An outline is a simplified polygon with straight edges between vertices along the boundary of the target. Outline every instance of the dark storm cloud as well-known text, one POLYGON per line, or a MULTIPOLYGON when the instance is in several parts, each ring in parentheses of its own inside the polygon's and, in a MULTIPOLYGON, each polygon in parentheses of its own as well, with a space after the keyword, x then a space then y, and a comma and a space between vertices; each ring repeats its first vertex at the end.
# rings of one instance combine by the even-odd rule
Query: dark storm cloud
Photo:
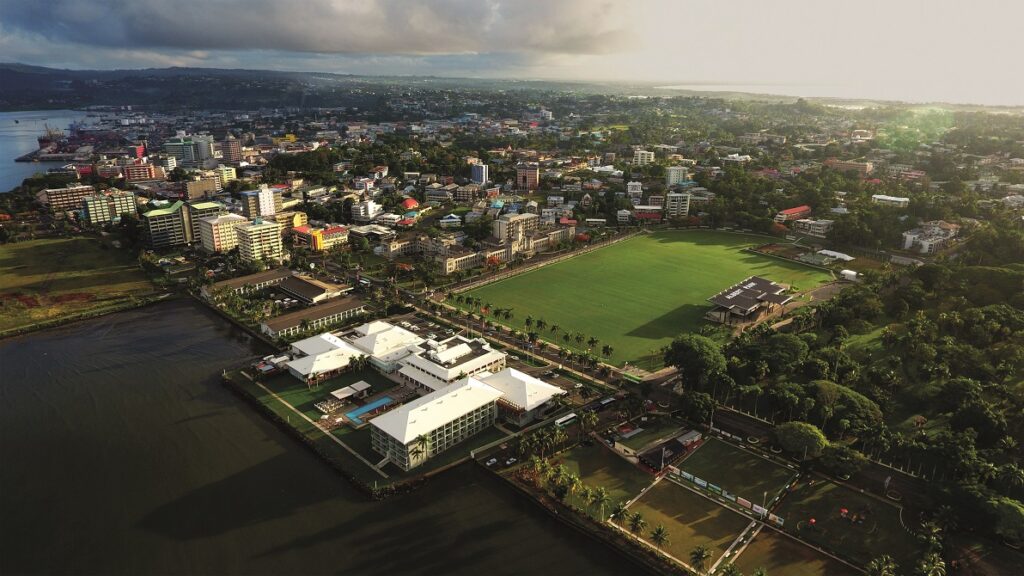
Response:
POLYGON ((625 40, 623 30, 628 22, 628 2, 579 0, 194 0, 5 0, 0 1, 0 26, 58 42, 109 48, 151 48, 189 50, 262 50, 311 53, 428 55, 505 52, 580 54, 606 53, 618 49, 625 40))

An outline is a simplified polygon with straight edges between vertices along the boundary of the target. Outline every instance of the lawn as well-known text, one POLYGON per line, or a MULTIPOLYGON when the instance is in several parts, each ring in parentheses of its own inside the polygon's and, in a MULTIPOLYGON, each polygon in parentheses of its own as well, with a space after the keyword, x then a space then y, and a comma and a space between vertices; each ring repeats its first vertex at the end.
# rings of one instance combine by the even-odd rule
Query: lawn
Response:
POLYGON ((835 560, 824 554, 773 530, 764 528, 733 562, 743 574, 751 574, 758 568, 764 568, 768 575, 777 574, 789 576, 859 576, 859 572, 840 562, 835 560))
MULTIPOLYGON (((613 346, 612 362, 619 365, 657 356, 657 351, 681 333, 697 330, 705 322, 704 315, 709 308, 708 298, 751 275, 757 275, 801 289, 812 288, 831 278, 829 273, 802 265, 742 251, 746 247, 763 243, 764 237, 711 231, 664 231, 637 237, 467 292, 496 308, 513 308, 513 317, 505 323, 522 330, 528 316, 558 325, 562 331, 579 332, 613 346)), ((542 336, 563 345, 561 336, 544 329, 542 336)))
POLYGON ((764 493, 768 492, 766 500, 770 502, 792 479, 797 473, 782 465, 769 461, 715 438, 709 438, 689 456, 678 465, 679 468, 756 504, 760 504, 765 500, 764 493))
POLYGON ((583 482, 592 488, 604 487, 608 491, 613 505, 621 501, 628 501, 636 496, 654 480, 653 476, 640 470, 612 452, 609 448, 597 444, 590 446, 579 446, 567 452, 557 455, 553 460, 553 464, 564 464, 571 473, 578 475, 583 482))
POLYGON ((639 451, 657 440, 664 440, 678 435, 686 428, 683 424, 669 417, 661 417, 663 418, 653 419, 649 418, 647 422, 636 421, 635 425, 643 430, 630 437, 621 441, 621 444, 635 451, 639 451))
POLYGON ((133 297, 153 292, 153 287, 129 252, 113 248, 103 248, 99 240, 79 237, 75 238, 43 239, 0 245, 0 331, 18 328, 72 314, 105 308, 124 303, 133 297))
MULTIPOLYGON (((689 564, 689 554, 698 545, 705 545, 712 554, 705 567, 710 568, 751 521, 742 516, 668 480, 662 480, 628 508, 630 513, 640 512, 646 522, 645 539, 657 525, 663 525, 668 533, 669 543, 663 548, 669 554, 689 564)), ((623 522, 623 527, 628 528, 628 522, 623 522)))
POLYGON ((318 420, 323 413, 315 407, 315 403, 331 398, 330 393, 335 390, 362 380, 372 385, 370 395, 394 387, 396 383, 372 369, 368 368, 357 372, 346 372, 315 387, 311 388, 287 372, 275 375, 265 380, 264 385, 290 404, 314 420, 318 420))
POLYGON ((888 503, 831 482, 815 479, 813 486, 802 480, 794 491, 785 496, 775 513, 785 519, 785 529, 803 540, 822 547, 851 562, 865 564, 871 559, 886 554, 892 556, 900 565, 907 567, 911 566, 918 547, 917 539, 902 527, 899 508, 888 503), (862 523, 855 523, 841 517, 841 508, 846 508, 849 515, 857 514, 865 517, 862 523), (815 521, 813 528, 808 525, 812 517, 815 521))

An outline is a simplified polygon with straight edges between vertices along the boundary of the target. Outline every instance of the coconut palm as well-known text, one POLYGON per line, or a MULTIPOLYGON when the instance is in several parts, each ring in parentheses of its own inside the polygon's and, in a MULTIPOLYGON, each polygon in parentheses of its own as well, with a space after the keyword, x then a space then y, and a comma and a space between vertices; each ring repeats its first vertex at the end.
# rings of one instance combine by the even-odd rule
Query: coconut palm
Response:
POLYGON ((643 516, 640 512, 636 512, 629 516, 629 530, 635 535, 643 531, 646 526, 646 521, 643 516))
POLYGON ((587 340, 588 347, 592 349, 596 347, 598 345, 599 341, 596 337, 590 336, 587 340))
POLYGON ((590 506, 593 495, 593 489, 584 484, 578 490, 579 501, 583 504, 583 508, 586 509, 590 506))
POLYGON ((946 576, 946 567, 945 562, 939 553, 933 552, 920 561, 917 572, 923 576, 946 576))
POLYGON ((611 499, 607 490, 603 487, 597 487, 593 492, 591 500, 592 505, 598 508, 599 514, 599 518, 602 522, 604 519, 604 511, 606 506, 610 503, 611 499))
POLYGON ((1024 469, 1012 463, 1007 463, 999 466, 996 476, 1000 482, 1009 489, 1018 488, 1024 485, 1024 469))
POLYGON ((582 489, 584 485, 580 478, 576 474, 569 473, 566 478, 565 485, 570 496, 574 495, 582 489))
POLYGON ((699 574, 704 573, 707 561, 711 558, 711 551, 704 545, 697 545, 690 553, 689 557, 691 567, 699 574))
POLYGON ((656 546, 660 550, 662 546, 668 543, 668 532, 663 525, 658 525, 650 534, 650 539, 656 546))
POLYGON ((892 556, 884 555, 872 560, 865 569, 868 576, 897 576, 898 566, 892 558, 892 556))
POLYGON ((561 327, 557 324, 551 324, 550 327, 550 333, 555 334, 553 333, 557 333, 560 328, 561 327))
POLYGON ((626 502, 621 500, 616 503, 612 510, 610 514, 610 519, 615 520, 621 520, 627 517, 627 509, 626 502))
POLYGON ((720 576, 742 576, 741 572, 734 564, 730 563, 724 566, 719 573, 720 576))

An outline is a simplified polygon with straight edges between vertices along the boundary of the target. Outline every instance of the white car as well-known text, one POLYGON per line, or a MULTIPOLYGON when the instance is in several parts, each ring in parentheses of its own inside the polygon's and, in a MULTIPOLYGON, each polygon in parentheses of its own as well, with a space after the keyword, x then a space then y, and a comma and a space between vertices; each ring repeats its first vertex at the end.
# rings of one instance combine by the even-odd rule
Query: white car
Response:
POLYGON ((496 462, 497 464, 497 458, 491 458, 485 463, 487 467, 493 466, 496 462))
POLYGON ((517 459, 515 457, 511 457, 507 459, 505 463, 507 465, 511 465, 516 463, 517 459))

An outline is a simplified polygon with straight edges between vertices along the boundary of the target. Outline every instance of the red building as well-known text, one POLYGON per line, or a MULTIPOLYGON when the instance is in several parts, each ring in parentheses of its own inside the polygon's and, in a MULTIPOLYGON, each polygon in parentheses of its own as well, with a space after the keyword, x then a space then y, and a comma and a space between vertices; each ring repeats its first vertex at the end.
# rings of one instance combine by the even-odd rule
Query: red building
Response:
POLYGON ((774 219, 776 223, 783 223, 804 218, 810 215, 812 211, 811 207, 807 205, 802 205, 795 207, 786 209, 779 212, 774 219))

